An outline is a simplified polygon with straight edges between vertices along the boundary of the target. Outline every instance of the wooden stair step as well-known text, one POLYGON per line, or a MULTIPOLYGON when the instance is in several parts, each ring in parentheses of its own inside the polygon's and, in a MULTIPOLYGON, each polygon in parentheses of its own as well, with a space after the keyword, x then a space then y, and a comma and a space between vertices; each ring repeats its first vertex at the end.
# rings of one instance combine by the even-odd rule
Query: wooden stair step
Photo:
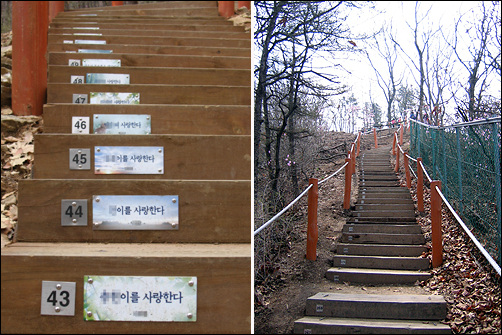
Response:
MULTIPOLYGON (((225 69, 244 69, 250 71, 251 62, 249 57, 221 56, 219 57, 212 55, 207 56, 203 55, 178 54, 174 55, 150 54, 124 53, 114 52, 110 54, 67 53, 63 52, 50 52, 48 64, 53 65, 68 66, 70 60, 80 60, 80 63, 83 64, 82 60, 87 59, 109 59, 114 60, 116 59, 121 61, 121 67, 159 67, 182 68, 202 68, 225 69)), ((101 69, 103 67, 81 66, 91 72, 95 69, 101 69)), ((94 49, 94 47, 84 47, 78 49, 94 49)))
POLYGON ((16 234, 17 241, 50 242, 129 242, 194 243, 251 243, 251 236, 249 232, 251 212, 250 206, 251 196, 251 184, 250 180, 240 181, 225 181, 165 180, 114 179, 100 180, 31 179, 19 181, 19 223, 16 234), (179 225, 177 230, 163 230, 159 231, 145 230, 94 230, 92 220, 92 195, 177 195, 179 200, 179 225), (61 226, 62 199, 87 199, 87 226, 61 226))
MULTIPOLYGON (((118 44, 92 45, 92 47, 84 47, 78 44, 51 44, 46 47, 50 58, 52 53, 69 53, 75 56, 78 55, 78 50, 82 49, 101 50, 111 50, 115 54, 120 54, 133 55, 137 54, 148 55, 186 55, 236 57, 251 57, 251 48, 221 47, 205 47, 203 48, 190 46, 154 45, 124 45, 118 44)), ((122 57, 122 65, 131 65, 127 58, 122 57)), ((148 64, 140 63, 144 66, 159 66, 157 61, 148 64)), ((68 65, 68 59, 65 63, 53 64, 56 65, 68 65)), ((86 53, 87 56, 92 55, 91 53, 86 53)), ((142 60, 139 58, 136 63, 142 60)), ((106 54, 99 54, 100 56, 106 54)))
POLYGON ((409 209, 407 210, 362 210, 354 211, 350 214, 354 217, 360 218, 363 217, 370 217, 399 218, 415 218, 415 214, 414 210, 409 209))
POLYGON ((386 245, 382 244, 365 244, 343 243, 337 243, 337 253, 340 255, 359 255, 382 256, 395 256, 414 257, 419 256, 427 252, 427 247, 423 245, 400 245, 390 244, 386 245))
POLYGON ((351 243, 374 244, 394 244, 399 245, 406 244, 404 245, 415 244, 420 245, 425 243, 425 239, 422 233, 414 234, 399 234, 377 233, 347 233, 343 232, 341 237, 341 241, 345 243, 351 243))
POLYGON ((327 270, 326 278, 335 282, 363 283, 378 284, 413 284, 418 281, 423 281, 428 279, 432 275, 428 272, 416 271, 396 270, 353 268, 331 268, 327 270))
POLYGON ((93 117, 97 114, 145 114, 151 116, 151 135, 164 134, 209 135, 250 135, 251 129, 250 106, 222 105, 126 105, 116 106, 92 104, 46 104, 44 108, 44 133, 72 133, 73 117, 89 117, 89 133, 93 135, 93 117))
POLYGON ((246 86, 230 86, 190 85, 114 85, 88 84, 59 84, 48 83, 47 92, 47 103, 73 103, 73 94, 87 95, 87 101, 90 102, 90 92, 109 92, 140 93, 139 100, 141 104, 194 104, 199 105, 203 104, 212 105, 251 105, 250 87, 246 86))
MULTIPOLYGON (((250 39, 234 38, 228 38, 224 37, 218 38, 181 37, 143 36, 123 36, 119 35, 115 36, 89 36, 49 35, 48 40, 48 44, 59 43, 64 43, 64 41, 73 41, 78 40, 83 41, 87 40, 94 41, 105 41, 105 44, 126 44, 149 45, 170 45, 191 46, 206 47, 204 46, 219 47, 242 47, 246 48, 250 47, 250 39)), ((95 44, 88 42, 85 44, 81 44, 85 49, 95 44)))
POLYGON ((86 75, 95 73, 114 74, 125 74, 129 76, 130 84, 189 85, 220 85, 243 86, 251 86, 251 81, 249 76, 249 69, 215 68, 180 68, 171 67, 167 68, 151 67, 130 67, 126 66, 116 67, 93 67, 91 70, 89 67, 60 65, 50 65, 48 72, 48 80, 52 83, 72 83, 71 76, 84 76, 83 84, 87 82, 86 75))
POLYGON ((445 300, 442 296, 438 295, 396 294, 349 294, 325 292, 320 292, 307 299, 306 308, 306 316, 319 316, 343 318, 354 318, 389 319, 412 320, 442 320, 446 318, 447 312, 447 305, 445 300))
POLYGON ((335 255, 333 259, 333 266, 342 268, 346 267, 351 268, 380 269, 405 270, 428 270, 430 267, 430 262, 428 258, 397 256, 398 257, 388 256, 353 255, 335 255))
POLYGON ((34 138, 36 167, 33 172, 33 178, 62 179, 184 179, 193 180, 249 180, 251 176, 251 138, 247 135, 126 135, 113 136, 97 134, 89 135, 67 134, 36 134, 34 138), (155 174, 96 174, 94 158, 97 148, 106 146, 163 147, 163 172, 155 174), (70 169, 70 164, 74 158, 69 155, 71 148, 76 149, 90 149, 90 157, 85 157, 90 160, 89 169, 85 170, 70 169))
POLYGON ((342 228, 342 232, 347 233, 376 233, 399 234, 421 234, 422 232, 421 228, 418 224, 414 225, 384 224, 344 224, 342 228))
POLYGON ((295 321, 293 333, 298 334, 352 334, 356 333, 361 334, 428 334, 451 334, 451 330, 449 326, 439 322, 428 322, 413 320, 386 320, 364 319, 334 318, 307 316, 295 321))
POLYGON ((405 210, 413 210, 414 212, 414 208, 415 208, 413 203, 405 203, 397 204, 399 203, 385 204, 381 203, 377 204, 359 203, 358 202, 355 206, 355 210, 360 211, 364 211, 381 210, 379 211, 388 210, 396 210, 400 211, 405 210))
MULTIPOLYGON (((219 333, 248 333, 251 328, 250 306, 251 302, 250 288, 251 284, 251 244, 187 244, 173 243, 169 244, 91 243, 24 243, 18 242, 2 248, 1 261, 1 272, 2 332, 37 333, 68 333, 80 332, 88 334, 104 332, 109 333, 205 333, 209 329, 219 333), (83 283, 85 275, 122 276, 188 276, 197 277, 197 322, 82 322, 82 316, 84 312, 83 291, 83 283), (75 317, 58 317, 41 315, 41 281, 76 282, 75 317), (20 291, 25 296, 31 299, 19 299, 20 291), (215 316, 214 310, 223 315, 215 316)), ((249 219, 246 228, 249 236, 249 219)))

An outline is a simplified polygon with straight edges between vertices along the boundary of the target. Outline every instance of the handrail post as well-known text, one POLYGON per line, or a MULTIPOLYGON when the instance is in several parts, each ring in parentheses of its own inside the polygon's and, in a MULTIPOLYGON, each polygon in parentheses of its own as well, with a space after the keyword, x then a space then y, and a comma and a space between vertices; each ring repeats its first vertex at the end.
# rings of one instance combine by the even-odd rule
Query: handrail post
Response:
POLYGON ((14 114, 19 116, 24 115, 41 115, 43 111, 43 106, 46 101, 47 81, 47 62, 45 56, 47 49, 47 36, 49 20, 49 8, 48 1, 14 1, 12 4, 12 30, 14 38, 12 44, 12 84, 12 109, 14 114))
POLYGON ((307 239, 307 243, 306 258, 309 260, 316 261, 316 250, 318 238, 317 214, 318 206, 318 179, 314 178, 309 178, 309 185, 313 184, 308 193, 308 218, 307 239))
POLYGON ((355 144, 353 143, 351 147, 351 157, 350 155, 352 162, 352 174, 354 174, 356 170, 356 157, 355 148, 355 144))
POLYGON ((393 140, 392 151, 392 155, 395 156, 396 154, 396 137, 397 139, 396 133, 394 133, 393 140))
POLYGON ((358 134, 357 143, 357 157, 359 157, 360 153, 360 145, 361 133, 359 130, 358 134))
POLYGON ((396 157, 395 172, 397 173, 399 170, 399 162, 400 150, 398 146, 396 149, 396 157))
POLYGON ((377 139, 376 128, 373 128, 374 141, 375 145, 375 149, 378 148, 378 143, 377 139))
POLYGON ((411 177, 409 168, 409 164, 408 155, 406 151, 404 154, 404 161, 406 177, 406 185, 409 190, 411 187, 411 177))
POLYGON ((424 208, 423 189, 424 185, 423 180, 422 159, 423 158, 419 157, 417 159, 417 203, 418 209, 420 212, 424 212, 424 208))
POLYGON ((403 144, 403 126, 401 123, 400 130, 400 142, 399 140, 401 147, 403 144))
POLYGON ((346 158, 345 161, 346 164, 345 169, 345 180, 344 199, 344 203, 343 208, 347 210, 350 208, 351 185, 351 169, 350 158, 346 158))
POLYGON ((233 15, 235 10, 234 7, 235 6, 234 1, 218 1, 218 12, 220 16, 227 18, 231 17, 233 15))
POLYGON ((441 181, 432 181, 430 186, 431 192, 431 225, 432 231, 431 235, 432 241, 432 264, 433 268, 440 266, 443 258, 442 245, 441 208, 442 200, 437 190, 436 189, 436 185, 441 190, 441 181))

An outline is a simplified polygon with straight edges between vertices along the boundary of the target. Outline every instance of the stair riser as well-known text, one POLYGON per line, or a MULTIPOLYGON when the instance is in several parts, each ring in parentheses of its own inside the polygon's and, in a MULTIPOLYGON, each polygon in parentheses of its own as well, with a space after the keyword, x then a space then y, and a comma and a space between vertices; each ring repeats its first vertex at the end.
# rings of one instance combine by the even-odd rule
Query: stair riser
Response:
POLYGON ((361 234, 373 233, 396 234, 420 234, 422 233, 421 229, 419 225, 399 225, 377 224, 345 224, 342 228, 342 233, 361 234))
POLYGON ((431 275, 427 273, 419 273, 406 275, 386 274, 370 274, 365 272, 357 273, 346 273, 338 271, 332 271, 328 270, 326 274, 326 278, 335 282, 343 283, 344 282, 356 283, 369 284, 408 284, 413 285, 417 280, 422 281, 427 280, 431 275))
POLYGON ((345 256, 335 256, 333 260, 333 266, 336 267, 362 268, 375 269, 407 270, 426 270, 430 268, 430 261, 426 258, 413 258, 413 259, 397 257, 393 258, 387 257, 378 258, 380 257, 362 256, 347 257, 345 256))
POLYGON ((365 234, 359 233, 343 233, 341 239, 342 243, 351 243, 374 244, 384 244, 407 245, 419 245, 425 243, 425 237, 421 234, 373 234, 369 233, 365 234))
POLYGON ((420 256, 428 250, 425 246, 417 245, 380 245, 360 244, 362 245, 354 244, 347 244, 341 243, 337 245, 337 254, 342 255, 358 255, 381 256, 392 256, 415 257, 420 256))

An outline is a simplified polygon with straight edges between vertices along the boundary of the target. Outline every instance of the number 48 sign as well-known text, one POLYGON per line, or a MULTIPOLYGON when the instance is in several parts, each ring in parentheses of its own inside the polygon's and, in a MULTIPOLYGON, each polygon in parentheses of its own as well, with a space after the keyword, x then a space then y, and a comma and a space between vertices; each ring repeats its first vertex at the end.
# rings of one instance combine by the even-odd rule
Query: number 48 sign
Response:
POLYGON ((41 308, 41 315, 75 316, 75 302, 76 282, 42 281, 41 308))

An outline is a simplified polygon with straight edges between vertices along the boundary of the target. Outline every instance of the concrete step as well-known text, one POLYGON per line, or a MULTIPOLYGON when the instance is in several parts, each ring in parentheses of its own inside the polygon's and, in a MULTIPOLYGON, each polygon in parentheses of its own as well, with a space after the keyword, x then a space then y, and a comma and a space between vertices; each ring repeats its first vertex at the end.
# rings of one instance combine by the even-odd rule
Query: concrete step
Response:
POLYGON ((345 243, 352 243, 375 244, 395 244, 399 245, 406 244, 416 244, 418 245, 426 243, 423 234, 396 234, 374 233, 342 233, 341 241, 345 243))
POLYGON ((368 244, 338 243, 337 246, 337 253, 340 255, 363 255, 386 256, 401 256, 408 257, 419 256, 427 251, 427 247, 423 245, 398 245, 368 244))
POLYGON ((417 281, 422 281, 427 280, 430 276, 430 272, 417 271, 395 270, 373 269, 343 268, 330 268, 326 273, 326 278, 335 282, 344 282, 374 284, 413 284, 417 281))
POLYGON ((376 233, 399 234, 420 234, 422 233, 421 229, 419 225, 408 225, 386 224, 345 224, 342 228, 342 232, 347 233, 376 233))
POLYGON ((378 256, 356 255, 335 255, 333 259, 333 266, 342 268, 346 267, 351 268, 380 269, 405 270, 428 270, 430 267, 430 262, 428 258, 414 257, 404 257, 378 256))
POLYGON ((342 318, 361 318, 366 319, 369 315, 373 319, 425 320, 442 320, 446 318, 447 310, 447 304, 443 297, 439 295, 427 295, 391 294, 349 294, 325 292, 320 292, 307 299, 306 308, 306 316, 318 316, 342 318))

